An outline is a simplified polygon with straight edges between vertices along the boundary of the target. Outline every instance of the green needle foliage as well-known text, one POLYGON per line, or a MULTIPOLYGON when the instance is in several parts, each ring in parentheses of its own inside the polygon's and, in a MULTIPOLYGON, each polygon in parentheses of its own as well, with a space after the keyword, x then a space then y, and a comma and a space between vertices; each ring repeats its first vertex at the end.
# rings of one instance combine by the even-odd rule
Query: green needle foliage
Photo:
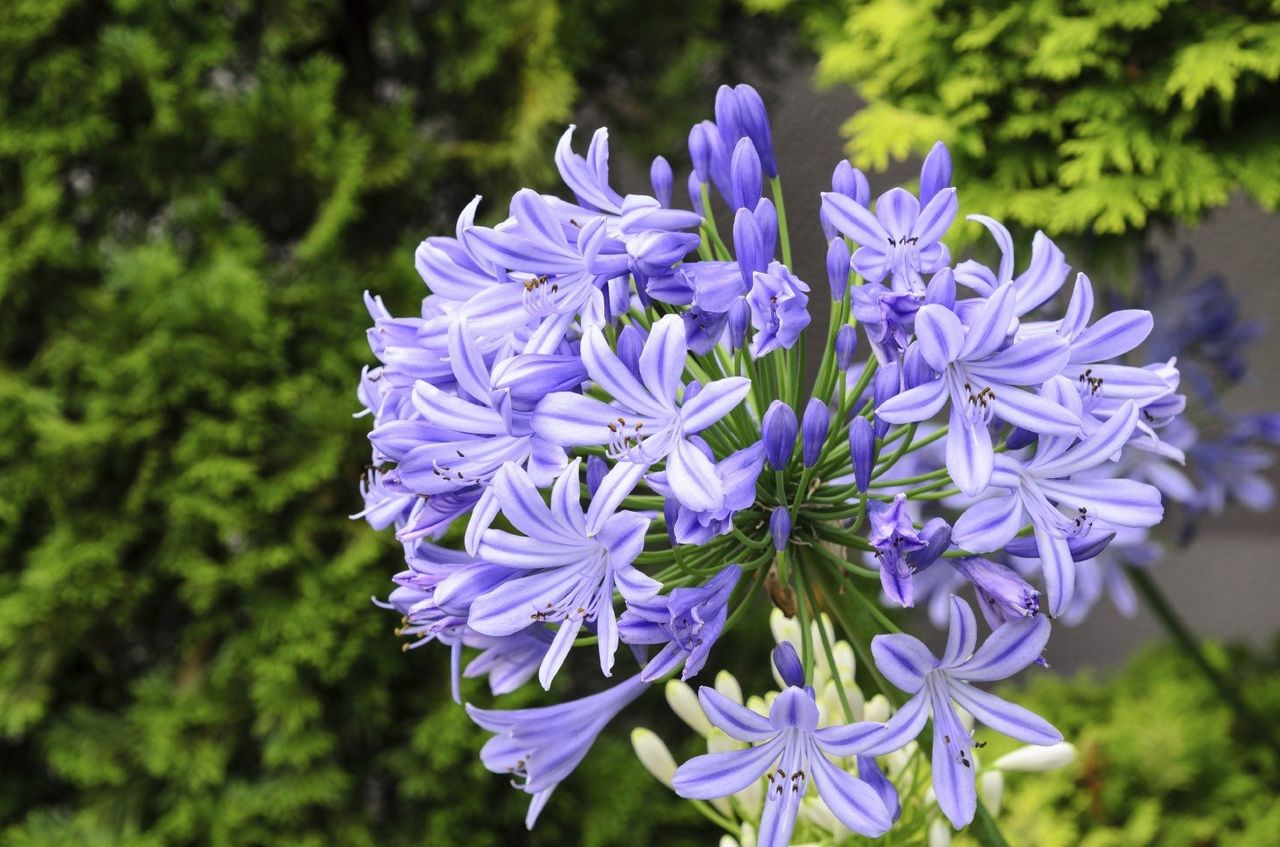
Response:
MULTIPOLYGON (((1079 749, 1079 759, 1067 769, 1045 773, 1009 773, 1000 824, 1010 843, 1060 847, 1202 847, 1208 845, 1271 847, 1280 837, 1280 803, 1276 802, 1280 763, 1270 749, 1253 738, 1187 656, 1171 646, 1146 650, 1113 677, 1101 683, 1085 674, 1070 679, 1043 674, 1018 693, 1019 703, 1050 718, 1079 749)), ((1260 655, 1241 648, 1209 648, 1217 666, 1231 669, 1233 681, 1267 721, 1280 721, 1280 645, 1260 655)), ((981 752, 986 762, 1017 745, 993 735, 991 747, 981 752)), ((967 835, 956 844, 975 844, 967 835)))
POLYGON ((836 4, 806 0, 744 0, 749 8, 801 17, 820 56, 818 79, 825 84, 851 84, 869 103, 845 123, 852 161, 863 168, 882 168, 891 160, 924 153, 940 138, 952 146, 957 182, 968 186, 965 211, 978 211, 1059 237, 1117 242, 1168 221, 1195 222, 1241 188, 1267 209, 1280 208, 1280 115, 1273 105, 1280 97, 1280 2, 1255 0, 1225 3, 1182 0, 852 0, 836 4))
MULTIPOLYGON (((500 0, 378 4, 314 0, 256 2, 15 0, 0 5, 0 557, 0 843, 21 844, 497 844, 523 840, 524 798, 478 765, 479 734, 447 697, 446 670, 425 652, 403 656, 391 631, 398 621, 368 604, 402 565, 398 547, 345 516, 357 509, 367 425, 351 419, 357 370, 367 359, 361 291, 382 292, 401 314, 423 293, 411 257, 420 237, 452 230, 454 214, 479 190, 497 198, 483 212, 502 215, 507 193, 520 183, 550 184, 553 142, 577 109, 621 130, 617 137, 675 139, 712 97, 709 68, 744 25, 729 4, 500 0)), ((626 751, 623 726, 551 806, 533 843, 665 843, 687 820, 639 815, 637 806, 662 795, 626 751)), ((476 685, 465 694, 484 703, 488 692, 476 685)))

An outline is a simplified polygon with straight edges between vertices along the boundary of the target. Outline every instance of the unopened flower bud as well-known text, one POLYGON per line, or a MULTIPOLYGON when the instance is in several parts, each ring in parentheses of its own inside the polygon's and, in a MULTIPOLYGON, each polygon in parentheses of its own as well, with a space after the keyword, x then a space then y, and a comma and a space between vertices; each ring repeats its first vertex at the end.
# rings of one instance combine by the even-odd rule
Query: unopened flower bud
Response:
POLYGON ((671 679, 666 684, 664 692, 669 706, 675 714, 696 732, 704 737, 710 736, 712 730, 712 726, 703 711, 696 695, 691 686, 677 679, 671 679))
POLYGON ((781 551, 786 547, 792 527, 789 511, 786 506, 776 506, 771 514, 769 523, 771 535, 775 549, 781 551))
POLYGON ((805 468, 812 468, 820 457, 828 433, 830 422, 830 413, 825 403, 817 397, 810 399, 805 409, 801 425, 802 460, 805 468))
POLYGON ((671 205, 674 177, 672 169, 668 161, 662 156, 656 156, 651 165, 650 177, 654 195, 665 208, 671 205))
POLYGON ((994 762, 993 767, 1007 771, 1038 772, 1052 770, 1064 767, 1072 763, 1077 757, 1077 751, 1073 744, 1064 741, 1053 745, 1045 746, 1028 745, 1017 749, 1001 757, 994 762))
POLYGON ((745 83, 735 86, 742 132, 750 138, 760 158, 762 168, 766 176, 773 178, 777 177, 778 170, 772 142, 770 125, 766 108, 760 94, 751 86, 745 83))
POLYGON ((865 417, 858 415, 851 420, 849 438, 851 458, 855 481, 859 492, 865 493, 870 485, 876 455, 875 435, 872 425, 865 417))
POLYGON ((854 362, 857 350, 857 334, 856 329, 853 325, 845 324, 838 330, 835 343, 836 362, 839 369, 842 373, 847 372, 854 362))
POLYGON ((742 348, 745 343, 747 330, 750 324, 750 308, 745 298, 738 297, 734 300, 730 307, 728 315, 728 323, 729 341, 731 349, 735 351, 742 348))
POLYGON ((919 201, 922 206, 926 204, 939 192, 951 186, 952 178, 952 164, 949 151, 945 144, 939 141, 933 147, 923 163, 920 182, 920 192, 919 201))
POLYGON ((978 791, 984 805, 989 813, 993 816, 998 816, 1000 812, 1004 788, 1004 780, 1003 773, 999 770, 988 770, 978 776, 978 791))
POLYGON ((855 168, 846 160, 841 160, 835 167, 832 178, 832 190, 851 198, 860 205, 866 207, 870 201, 870 187, 866 175, 860 170, 855 168))
POLYGON ((710 178, 713 154, 713 142, 709 135, 711 125, 705 121, 693 126, 690 131, 689 140, 689 152, 697 182, 705 184, 710 178))
POLYGON ((692 210, 706 220, 708 214, 703 204, 702 191, 702 187, 705 183, 699 180, 696 172, 691 172, 687 181, 687 187, 692 210))
POLYGON ((827 253, 826 266, 831 294, 833 301, 840 301, 844 299, 848 287, 850 271, 851 254, 847 242, 842 238, 833 238, 830 242, 827 253))
MULTIPOLYGON (((872 382, 872 396, 875 407, 879 407, 898 394, 901 389, 901 370, 895 361, 877 370, 872 382)), ((887 433, 890 423, 876 416, 873 423, 873 428, 876 438, 883 438, 887 433)))
POLYGON ((733 675, 727 670, 722 670, 717 673, 714 684, 715 690, 722 695, 739 704, 743 703, 743 695, 741 687, 739 683, 733 675))
POLYGON ((937 818, 930 824, 928 832, 928 847, 950 847, 952 840, 952 832, 950 827, 946 820, 942 818, 937 818))
POLYGON ((781 400, 774 400, 766 411, 762 421, 761 428, 766 458, 776 470, 784 470, 790 461, 794 448, 799 426, 796 414, 790 406, 781 400))
POLYGON ((586 482, 589 494, 594 497, 602 481, 608 472, 609 468, 603 459, 597 455, 593 455, 588 458, 586 468, 586 482))
POLYGON ((730 173, 734 207, 754 210, 762 195, 762 176, 760 159, 750 139, 742 138, 736 144, 731 160, 730 173))
POLYGON ((665 743, 653 732, 643 727, 632 729, 631 740, 634 752, 641 763, 653 777, 670 788, 677 765, 665 743))
POLYGON ((773 662, 781 678, 786 685, 803 688, 805 684, 804 670, 800 659, 794 647, 788 642, 783 642, 775 647, 773 654, 773 662))

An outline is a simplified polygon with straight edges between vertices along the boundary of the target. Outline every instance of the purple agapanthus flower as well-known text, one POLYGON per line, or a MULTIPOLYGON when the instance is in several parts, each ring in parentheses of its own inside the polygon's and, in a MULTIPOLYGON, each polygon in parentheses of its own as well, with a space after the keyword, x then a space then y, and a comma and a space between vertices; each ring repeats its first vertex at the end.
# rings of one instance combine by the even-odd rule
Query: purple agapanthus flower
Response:
POLYGON ((888 275, 895 290, 923 294, 923 274, 933 273, 947 266, 951 257, 948 248, 940 240, 952 224, 958 207, 955 188, 939 190, 921 209, 921 201, 905 189, 895 188, 879 196, 873 213, 850 197, 834 192, 822 193, 822 208, 831 224, 860 246, 852 258, 853 268, 869 282, 879 282, 888 275))
POLYGON ((677 402, 687 351, 685 326, 678 316, 668 315, 655 323, 638 359, 638 376, 611 350, 599 330, 589 330, 582 340, 582 357, 590 377, 614 399, 612 404, 580 394, 565 392, 550 393, 535 409, 532 420, 533 430, 552 443, 563 445, 608 445, 611 457, 643 469, 664 460, 668 482, 682 504, 697 511, 711 511, 723 506, 724 492, 712 462, 687 438, 715 423, 738 406, 751 388, 748 379, 732 376, 705 384, 691 400, 677 402))
POLYGON ((830 758, 860 754, 880 732, 878 725, 864 724, 818 728, 820 713, 811 690, 790 685, 777 696, 767 718, 705 686, 699 690, 699 700, 710 722, 734 739, 756 745, 748 748, 698 756, 679 766, 672 783, 677 795, 693 799, 713 799, 733 795, 767 776, 768 781, 758 836, 758 847, 784 847, 789 843, 801 802, 812 780, 821 798, 837 819, 851 830, 869 838, 884 834, 892 824, 892 816, 875 788, 833 763, 830 758))
POLYGON ((868 505, 870 529, 868 540, 874 549, 875 558, 880 570, 882 586, 889 599, 904 607, 914 606, 913 573, 932 564, 946 550, 950 540, 950 526, 940 518, 931 519, 922 531, 917 531, 908 510, 908 502, 905 493, 898 493, 890 503, 871 501, 868 505))
POLYGON ((912 696, 884 726, 883 734, 864 746, 864 753, 878 755, 896 750, 918 736, 931 716, 933 723, 932 766, 934 791, 940 807, 956 829, 970 824, 976 811, 975 772, 970 754, 975 742, 956 712, 953 702, 994 730, 1030 744, 1049 745, 1062 741, 1062 734, 1032 712, 971 685, 978 682, 995 682, 1012 676, 1039 658, 1050 635, 1050 621, 1041 615, 1003 624, 977 649, 977 624, 969 605, 953 594, 950 599, 950 628, 944 655, 938 659, 921 641, 907 634, 878 635, 871 642, 877 668, 890 682, 912 696))
POLYGON ((734 515, 755 503, 757 481, 763 469, 765 454, 763 442, 757 442, 749 447, 737 451, 715 464, 715 471, 725 495, 719 508, 702 511, 692 509, 680 503, 669 483, 665 471, 648 474, 646 481, 655 492, 672 499, 676 506, 674 524, 668 524, 676 543, 698 545, 705 544, 715 537, 732 532, 734 515))
MULTIPOLYGON (((998 457, 990 485, 1004 492, 971 506, 956 522, 952 541, 961 548, 975 552, 997 551, 1013 538, 1029 519, 1042 559, 1051 615, 1062 614, 1074 592, 1074 566, 1067 539, 1090 531, 1095 520, 1111 526, 1150 527, 1158 523, 1164 514, 1159 491, 1154 486, 1128 479, 1072 479, 1073 476, 1110 462, 1126 443, 1136 427, 1137 409, 1129 400, 1122 411, 1078 443, 1070 437, 1041 436, 1034 458, 1024 463, 1004 454, 998 457)), ((1069 405, 1080 400, 1065 378, 1057 377, 1046 388, 1046 393, 1069 405)))
POLYGON ((808 298, 809 286, 797 277, 784 265, 773 261, 766 272, 756 272, 747 300, 751 310, 752 324, 756 331, 752 344, 752 356, 759 358, 778 348, 789 349, 798 341, 801 332, 809 325, 808 298))
POLYGON ((585 756, 602 729, 624 708, 646 690, 647 684, 637 675, 597 694, 550 706, 511 710, 480 709, 467 704, 467 713, 477 725, 495 734, 481 750, 481 760, 490 772, 512 775, 514 786, 532 797, 525 821, 527 828, 532 829, 541 811, 560 782, 572 772, 585 756))
POLYGON ((1044 396, 1016 386, 1035 386, 1061 372, 1069 356, 1066 342, 1055 336, 1037 336, 1005 345, 1013 315, 1014 290, 1004 286, 982 305, 967 328, 954 313, 938 303, 923 306, 916 316, 915 325, 920 354, 939 377, 898 394, 877 408, 876 415, 894 424, 926 420, 939 412, 950 401, 950 426, 947 442, 947 469, 961 491, 972 496, 981 493, 990 481, 995 459, 988 425, 994 417, 1041 434, 1073 436, 1081 429, 1080 415, 1044 396))
POLYGON ((593 621, 597 632, 600 669, 610 676, 619 639, 612 597, 615 587, 626 600, 640 601, 656 595, 662 584, 638 571, 632 564, 642 550, 650 519, 638 513, 611 511, 611 498, 597 497, 585 513, 580 504, 579 460, 575 460, 555 482, 548 507, 525 471, 508 464, 494 478, 492 489, 499 509, 520 535, 489 528, 481 534, 477 554, 486 562, 528 573, 505 581, 472 602, 467 624, 480 633, 497 636, 511 635, 535 624, 558 622, 560 626, 539 670, 540 683, 548 688, 583 625, 593 621))
POLYGON ((675 588, 669 594, 629 603, 619 622, 619 631, 622 642, 630 644, 664 645, 643 668, 641 676, 644 681, 652 682, 673 671, 683 663, 682 680, 687 680, 698 673, 704 666, 711 648, 719 637, 727 620, 729 599, 741 576, 741 569, 735 564, 730 564, 701 586, 675 588))

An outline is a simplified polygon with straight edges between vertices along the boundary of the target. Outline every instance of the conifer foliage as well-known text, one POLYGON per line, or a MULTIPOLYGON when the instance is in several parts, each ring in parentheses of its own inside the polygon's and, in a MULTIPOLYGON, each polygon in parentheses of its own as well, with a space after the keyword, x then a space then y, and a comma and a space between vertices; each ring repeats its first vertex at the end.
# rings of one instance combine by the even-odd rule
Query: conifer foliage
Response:
MULTIPOLYGON (((520 830, 523 807, 506 793, 456 795, 450 770, 471 767, 479 740, 460 713, 435 714, 448 695, 430 658, 388 649, 388 620, 368 608, 397 562, 397 549, 347 517, 366 455, 352 377, 368 352, 349 328, 365 320, 359 292, 376 289, 394 305, 422 295, 412 264, 412 247, 472 194, 550 178, 543 153, 580 106, 604 113, 615 127, 680 139, 664 122, 688 121, 679 106, 707 98, 694 76, 740 22, 728 4, 629 4, 534 0, 377 4, 323 0, 260 3, 16 0, 0 4, 0 758, 0 841, 17 844, 436 844, 463 830, 502 838, 496 817, 520 830), (675 14, 687 38, 667 36, 675 14)), ((660 835, 619 828, 640 818, 592 796, 634 778, 636 790, 609 795, 644 803, 651 787, 636 773, 585 773, 572 831, 590 843, 632 843, 660 835)), ((553 816, 544 837, 564 835, 553 816)))

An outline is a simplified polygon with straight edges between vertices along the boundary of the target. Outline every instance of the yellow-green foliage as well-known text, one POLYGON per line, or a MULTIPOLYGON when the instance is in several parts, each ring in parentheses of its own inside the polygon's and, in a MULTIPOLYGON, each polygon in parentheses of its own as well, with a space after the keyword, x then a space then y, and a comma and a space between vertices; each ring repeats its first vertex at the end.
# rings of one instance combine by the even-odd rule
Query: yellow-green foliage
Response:
MULTIPOLYGON (((1065 770, 1046 773, 1009 774, 1000 825, 1009 843, 1052 847, 1200 847, 1207 845, 1270 847, 1280 842, 1279 760, 1241 725, 1189 658, 1166 646, 1142 653, 1111 679, 1100 683, 1086 675, 1069 678, 1041 675, 1009 697, 1049 719, 1079 748, 1079 759, 1065 770)), ((1219 667, 1231 669, 1232 679, 1253 706, 1272 726, 1280 719, 1280 650, 1254 656, 1241 649, 1210 651, 1219 667)), ((997 756, 1016 744, 990 733, 992 741, 983 758, 997 756)), ((966 836, 964 846, 977 843, 966 836)))
MULTIPOLYGON (((478 191, 498 196, 484 211, 497 215, 519 182, 548 183, 553 142, 577 107, 614 125, 622 142, 645 132, 675 140, 714 90, 696 76, 738 14, 725 5, 518 0, 370 4, 322 0, 265 2, 9 0, 0 5, 0 836, 5 844, 496 844, 522 841, 525 798, 476 762, 482 737, 451 702, 439 653, 401 654, 392 618, 369 605, 403 563, 395 543, 345 516, 359 508, 356 484, 367 456, 366 422, 351 420, 358 367, 368 359, 361 291, 372 288, 403 314, 423 295, 411 258, 418 238, 451 230, 455 213, 478 191)), ((664 840, 687 818, 641 816, 636 806, 662 795, 614 737, 549 809, 535 843, 625 844, 664 840)))
POLYGON ((838 3, 797 0, 746 0, 747 7, 801 18, 820 54, 819 81, 855 86, 869 103, 845 124, 853 163, 871 169, 926 150, 939 138, 951 145, 966 209, 1060 236, 1126 236, 1166 220, 1195 221, 1240 187, 1268 209, 1280 207, 1280 116, 1280 2, 1255 0, 1224 3, 1175 0, 848 0, 838 3))

